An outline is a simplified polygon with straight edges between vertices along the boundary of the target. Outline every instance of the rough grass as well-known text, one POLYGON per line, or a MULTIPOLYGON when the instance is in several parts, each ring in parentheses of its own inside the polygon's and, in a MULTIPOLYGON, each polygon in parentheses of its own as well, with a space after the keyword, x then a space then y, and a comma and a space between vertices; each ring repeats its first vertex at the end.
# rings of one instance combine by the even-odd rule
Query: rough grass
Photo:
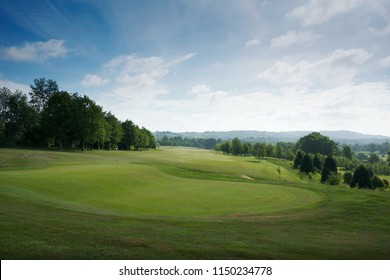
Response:
POLYGON ((83 153, 28 150, 0 150, 0 255, 2 259, 388 259, 390 255, 390 193, 358 190, 340 186, 336 187, 313 183, 302 182, 286 162, 263 161, 258 162, 252 158, 224 156, 210 151, 180 148, 165 148, 157 151, 134 152, 100 151, 83 153), (279 164, 283 170, 280 180, 276 168, 279 164))

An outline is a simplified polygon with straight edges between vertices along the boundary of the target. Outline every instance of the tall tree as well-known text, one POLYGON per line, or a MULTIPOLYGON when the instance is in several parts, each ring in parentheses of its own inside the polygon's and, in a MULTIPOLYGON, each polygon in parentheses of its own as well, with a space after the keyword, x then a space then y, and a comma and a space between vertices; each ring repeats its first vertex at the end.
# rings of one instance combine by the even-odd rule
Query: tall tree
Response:
POLYGON ((331 174, 331 173, 336 174, 337 174, 337 166, 336 162, 333 157, 329 156, 327 157, 326 158, 323 167, 321 175, 321 182, 325 183, 328 179, 331 174))
POLYGON ((137 140, 138 136, 136 131, 136 127, 134 124, 131 120, 126 120, 126 121, 122 123, 123 135, 121 141, 124 145, 126 150, 131 150, 131 147, 134 146, 134 147, 137 145, 138 139, 137 140))
POLYGON ((314 158, 313 159, 313 167, 315 171, 321 172, 322 168, 322 162, 319 154, 315 154, 314 158))
POLYGON ((265 143, 261 143, 257 142, 253 147, 252 152, 256 159, 260 160, 266 156, 266 145, 265 143))
POLYGON ((30 85, 31 91, 29 94, 31 99, 30 102, 35 109, 39 112, 41 112, 49 99, 50 95, 54 93, 59 91, 59 88, 56 81, 50 79, 46 80, 44 77, 40 78, 34 79, 34 85, 30 85))
POLYGON ((311 158, 310 154, 305 154, 302 159, 300 167, 300 172, 308 174, 314 171, 313 166, 312 158, 311 158))
POLYGON ((275 155, 275 148, 272 144, 268 144, 266 148, 266 156, 269 157, 274 157, 275 155))
POLYGON ((106 129, 106 138, 105 140, 107 144, 108 149, 116 149, 123 136, 123 129, 121 123, 112 113, 109 112, 104 115, 106 126, 105 131, 106 129))
POLYGON ((355 170, 353 174, 351 183, 351 187, 356 187, 366 189, 373 189, 370 173, 368 169, 363 165, 359 165, 355 170))
POLYGON ((296 156, 294 160, 293 168, 297 169, 298 168, 300 167, 304 154, 304 152, 300 150, 298 150, 296 156))
POLYGON ((231 150, 232 152, 235 156, 240 155, 243 153, 243 148, 241 143, 239 139, 238 138, 234 138, 232 141, 231 150))
POLYGON ((38 116, 36 112, 29 105, 27 101, 27 96, 18 90, 12 92, 7 88, 0 88, 0 126, 2 130, 1 134, 0 143, 2 145, 13 145, 20 144, 26 137, 33 127, 37 124, 38 116))
POLYGON ((314 154, 318 153, 329 156, 336 154, 337 148, 337 144, 333 141, 317 132, 313 132, 313 133, 307 135, 299 139, 296 144, 296 149, 300 149, 306 153, 310 153, 314 154))
POLYGON ((64 144, 71 140, 72 130, 76 120, 73 119, 74 113, 74 99, 72 95, 66 92, 56 92, 51 95, 42 113, 42 124, 44 131, 46 137, 50 138, 54 138, 54 141, 58 143, 60 149, 62 149, 63 145, 64 144))
POLYGON ((344 146, 343 147, 343 156, 349 159, 350 160, 352 160, 353 156, 353 153, 351 148, 349 147, 351 146, 346 145, 344 146))

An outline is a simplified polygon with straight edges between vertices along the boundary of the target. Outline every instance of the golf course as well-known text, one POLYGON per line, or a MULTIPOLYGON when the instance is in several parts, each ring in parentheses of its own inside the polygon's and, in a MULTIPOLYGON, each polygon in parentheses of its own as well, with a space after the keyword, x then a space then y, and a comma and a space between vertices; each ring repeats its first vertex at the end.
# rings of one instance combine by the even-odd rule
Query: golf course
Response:
POLYGON ((257 160, 253 157, 223 155, 212 150, 178 147, 162 147, 156 150, 134 151, 70 151, 19 149, 0 149, 0 259, 390 259, 390 192, 353 189, 346 185, 332 186, 298 176, 290 161, 271 159, 257 160))

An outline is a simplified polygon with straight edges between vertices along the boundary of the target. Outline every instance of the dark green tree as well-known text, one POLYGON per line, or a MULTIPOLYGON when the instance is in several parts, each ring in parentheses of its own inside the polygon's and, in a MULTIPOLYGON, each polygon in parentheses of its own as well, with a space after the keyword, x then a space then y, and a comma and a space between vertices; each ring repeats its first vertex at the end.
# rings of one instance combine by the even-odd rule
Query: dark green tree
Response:
POLYGON ((372 187, 375 189, 380 188, 384 188, 385 186, 384 181, 376 175, 374 175, 371 179, 372 187))
POLYGON ((45 137, 50 139, 51 138, 57 143, 60 149, 63 149, 63 144, 68 143, 72 140, 71 138, 76 132, 72 130, 77 120, 74 119, 74 115, 75 105, 73 96, 66 92, 56 92, 51 95, 47 102, 47 103, 42 112, 42 125, 44 132, 45 137))
POLYGON ((108 149, 116 149, 123 136, 123 130, 121 122, 112 114, 110 112, 106 113, 105 113, 104 117, 106 125, 106 140, 105 138, 106 144, 108 149))
POLYGON ((351 172, 345 172, 343 176, 343 182, 348 185, 351 185, 352 179, 353 176, 351 172))
POLYGON ((313 159, 313 168, 315 172, 321 172, 322 168, 322 162, 319 154, 315 154, 314 158, 313 159))
POLYGON ((238 138, 234 138, 232 141, 231 147, 231 151, 233 155, 238 156, 236 155, 241 155, 243 152, 243 148, 241 143, 239 139, 238 138))
POLYGON ((296 154, 296 156, 294 160, 294 163, 293 168, 297 169, 298 168, 300 167, 304 154, 305 153, 300 150, 298 150, 296 154))
POLYGON ((311 158, 310 154, 305 154, 302 159, 300 166, 300 172, 308 174, 314 171, 313 166, 312 158, 311 158))
POLYGON ((42 111, 46 104, 49 99, 50 95, 54 93, 59 91, 59 88, 56 81, 50 79, 46 80, 44 77, 40 78, 34 79, 34 85, 30 85, 31 90, 30 95, 30 102, 32 105, 38 112, 42 111))
POLYGON ((329 156, 336 154, 337 148, 337 144, 333 141, 317 132, 313 132, 313 133, 307 135, 299 139, 296 144, 296 148, 301 150, 305 152, 306 153, 310 153, 314 154, 318 153, 329 156))
POLYGON ((266 156, 266 145, 265 143, 261 143, 257 142, 258 143, 255 143, 252 149, 252 152, 256 159, 260 160, 266 156))
POLYGON ((24 142, 38 122, 38 114, 28 103, 27 96, 18 90, 12 92, 7 88, 0 88, 0 124, 1 132, 0 145, 4 145, 11 146, 19 144, 24 144, 24 142))
POLYGON ((371 153, 368 159, 368 162, 372 163, 372 164, 380 162, 380 160, 379 156, 375 153, 371 153))
POLYGON ((137 129, 134 123, 130 120, 126 120, 126 121, 122 123, 123 134, 121 142, 124 146, 126 150, 131 150, 132 145, 134 147, 138 145, 138 138, 139 134, 137 133, 137 129))
POLYGON ((352 160, 353 156, 353 153, 351 148, 349 148, 351 147, 346 145, 344 146, 343 147, 343 156, 349 159, 350 160, 352 160))
POLYGON ((336 174, 337 174, 337 166, 336 162, 333 157, 329 156, 327 156, 324 163, 321 174, 321 182, 326 183, 332 171, 333 172, 336 174))
POLYGON ((275 148, 272 144, 268 144, 266 148, 266 156, 269 157, 274 157, 275 155, 275 148))
POLYGON ((370 173, 368 169, 363 165, 359 165, 354 171, 351 183, 351 187, 356 187, 366 189, 373 189, 370 173))

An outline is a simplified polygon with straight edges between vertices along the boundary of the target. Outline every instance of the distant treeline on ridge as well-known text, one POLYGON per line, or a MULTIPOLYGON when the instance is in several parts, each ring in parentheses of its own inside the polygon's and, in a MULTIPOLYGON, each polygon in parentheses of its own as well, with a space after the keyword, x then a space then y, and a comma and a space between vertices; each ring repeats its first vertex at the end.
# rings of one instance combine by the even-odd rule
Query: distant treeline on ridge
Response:
POLYGON ((30 85, 31 89, 29 93, 30 98, 20 90, 13 92, 6 87, 0 88, 0 146, 23 146, 46 147, 71 148, 92 149, 96 148, 132 150, 142 150, 156 147, 155 139, 152 133, 144 127, 140 128, 130 120, 122 122, 115 117, 111 112, 106 112, 89 97, 65 91, 60 91, 56 82, 50 79, 40 78, 34 80, 34 85, 30 85))

